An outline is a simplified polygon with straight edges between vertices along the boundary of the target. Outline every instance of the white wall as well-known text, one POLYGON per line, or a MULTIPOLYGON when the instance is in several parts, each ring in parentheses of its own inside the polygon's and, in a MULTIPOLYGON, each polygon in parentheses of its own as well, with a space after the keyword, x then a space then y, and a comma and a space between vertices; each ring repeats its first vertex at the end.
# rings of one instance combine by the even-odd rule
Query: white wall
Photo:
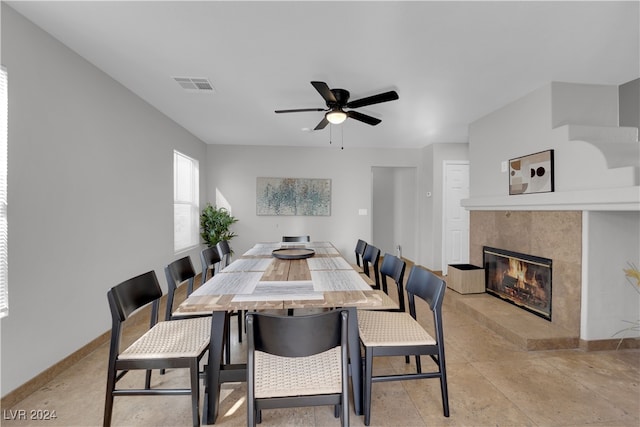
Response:
POLYGON ((640 234, 640 212, 593 212, 583 212, 583 271, 581 333, 581 340, 595 340, 640 336, 637 328, 615 335, 620 331, 638 324, 640 320, 640 286, 634 281, 629 282, 623 270, 631 268, 628 263, 633 263, 636 267, 640 267, 640 247, 638 243, 640 234))
MULTIPOLYGON (((617 86, 593 85, 553 82, 470 124, 469 145, 469 156, 471 160, 470 179, 470 198, 508 195, 508 174, 501 169, 501 162, 518 157, 554 148, 555 162, 555 192, 559 194, 566 191, 589 190, 596 188, 613 188, 634 185, 636 172, 633 168, 608 169, 604 156, 596 147, 585 142, 568 140, 566 124, 597 126, 617 126, 618 109, 617 86)), ((526 204, 528 196, 512 196, 510 201, 519 200, 526 204)))
MULTIPOLYGON (((162 267, 177 257, 173 252, 173 148, 200 160, 202 198, 206 191, 206 145, 200 141, 89 63, 2 3, 2 64, 7 67, 9 76, 9 165, 8 188, 9 250, 9 316, 1 320, 1 390, 3 396, 111 328, 106 293, 109 288, 135 275, 154 269, 162 286, 166 289, 162 267)), ((191 251, 192 260, 196 261, 197 251, 191 251)))
POLYGON ((442 247, 443 225, 442 209, 443 197, 443 162, 447 160, 469 160, 469 145, 465 143, 440 143, 430 145, 424 148, 422 155, 424 164, 429 166, 425 168, 420 179, 424 189, 418 193, 418 202, 421 207, 420 221, 422 228, 422 256, 420 261, 423 266, 435 270, 440 270, 442 265, 442 247), (427 196, 427 192, 431 193, 431 196, 427 196))
POLYGON ((314 241, 332 241, 342 253, 354 262, 353 252, 358 238, 371 241, 371 215, 363 216, 358 215, 358 209, 366 209, 371 213, 372 201, 372 167, 384 166, 397 167, 421 167, 419 149, 351 149, 347 147, 343 150, 333 148, 277 147, 212 145, 207 147, 208 199, 215 200, 215 190, 220 191, 230 204, 233 215, 240 220, 232 228, 238 235, 232 242, 233 249, 240 254, 249 249, 255 242, 280 240, 281 236, 287 234, 309 234, 314 241), (332 196, 331 216, 322 217, 286 216, 256 216, 256 181, 257 177, 331 178, 332 196))

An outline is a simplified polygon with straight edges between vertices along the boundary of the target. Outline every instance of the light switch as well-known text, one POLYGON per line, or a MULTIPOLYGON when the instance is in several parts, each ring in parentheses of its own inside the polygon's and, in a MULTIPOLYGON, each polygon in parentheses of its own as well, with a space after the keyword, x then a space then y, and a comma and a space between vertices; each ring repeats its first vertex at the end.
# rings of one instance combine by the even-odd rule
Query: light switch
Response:
POLYGON ((358 215, 362 216, 366 216, 368 214, 368 210, 366 209, 359 209, 358 211, 358 215))
POLYGON ((508 162, 506 161, 502 161, 501 164, 501 172, 507 172, 508 170, 508 162))

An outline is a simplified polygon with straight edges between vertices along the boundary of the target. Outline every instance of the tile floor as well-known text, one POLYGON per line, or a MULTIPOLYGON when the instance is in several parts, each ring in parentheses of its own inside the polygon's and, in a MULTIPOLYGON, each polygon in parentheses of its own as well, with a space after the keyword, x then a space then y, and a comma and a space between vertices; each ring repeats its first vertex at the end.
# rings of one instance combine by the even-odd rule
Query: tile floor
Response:
MULTIPOLYGON (((482 326, 470 317, 454 307, 455 292, 448 291, 443 309, 451 417, 443 417, 438 380, 374 383, 371 426, 640 426, 640 350, 586 352, 579 350, 525 351, 482 326)), ((108 346, 105 344, 65 372, 12 408, 3 408, 1 424, 5 426, 97 426, 102 424, 108 346), (43 410, 55 411, 56 418, 50 421, 12 420, 20 411, 43 410)), ((165 397, 143 397, 115 398, 113 426, 191 426, 189 396, 165 397)), ((333 418, 333 409, 328 407, 264 411, 262 426, 338 426, 340 421, 333 418)), ((217 426, 241 426, 246 424, 245 383, 230 383, 222 386, 222 401, 217 426)), ((374 372, 410 370, 413 365, 405 365, 403 357, 377 359, 374 372)), ((188 385, 187 376, 173 369, 164 376, 154 375, 154 385, 188 385)), ((143 384, 143 376, 136 372, 126 376, 120 383, 143 384)), ((243 359, 245 347, 235 342, 233 347, 234 363, 243 359)), ((363 426, 363 417, 354 415, 352 410, 350 421, 351 426, 363 426)), ((136 327, 128 331, 129 339, 140 330, 136 327)), ((421 320, 427 317, 426 310, 418 314, 421 320)))

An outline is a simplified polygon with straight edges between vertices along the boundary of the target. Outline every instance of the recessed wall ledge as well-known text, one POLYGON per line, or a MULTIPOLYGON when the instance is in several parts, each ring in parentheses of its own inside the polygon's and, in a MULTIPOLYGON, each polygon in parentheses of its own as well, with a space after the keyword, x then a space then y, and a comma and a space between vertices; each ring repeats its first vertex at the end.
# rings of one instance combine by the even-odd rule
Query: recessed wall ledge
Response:
POLYGON ((598 189, 592 190, 583 190, 504 196, 494 196, 472 197, 461 201, 461 205, 468 210, 536 210, 559 211, 565 210, 592 211, 640 211, 640 186, 632 187, 598 189))

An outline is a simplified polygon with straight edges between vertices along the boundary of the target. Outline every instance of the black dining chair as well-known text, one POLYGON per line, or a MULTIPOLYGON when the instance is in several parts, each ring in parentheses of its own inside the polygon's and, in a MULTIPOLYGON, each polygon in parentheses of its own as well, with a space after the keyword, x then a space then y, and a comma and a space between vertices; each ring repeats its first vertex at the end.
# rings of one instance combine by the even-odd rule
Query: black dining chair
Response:
POLYGON ((355 249, 355 251, 356 265, 361 268, 362 268, 362 260, 367 246, 367 242, 361 239, 358 239, 355 249))
POLYGON ((386 252, 382 259, 382 263, 380 267, 380 274, 382 289, 387 295, 389 294, 388 289, 388 283, 387 279, 390 278, 395 283, 398 297, 399 308, 394 310, 404 312, 405 310, 404 283, 404 277, 406 266, 406 262, 399 258, 386 252))
POLYGON ((175 294, 178 288, 182 283, 187 282, 186 298, 193 292, 193 291, 196 274, 193 265, 189 256, 187 256, 174 261, 165 267, 165 274, 167 282, 167 301, 165 315, 165 320, 172 320, 173 316, 175 294))
POLYGON ((299 236, 283 236, 282 238, 282 242, 289 242, 287 243, 296 242, 310 242, 310 236, 308 235, 303 235, 299 236))
POLYGON ((232 251, 228 241, 224 240, 216 243, 216 248, 220 257, 220 271, 225 267, 231 263, 232 251))
POLYGON ((442 318, 442 304, 446 287, 446 283, 434 274, 415 265, 411 270, 407 282, 406 289, 409 305, 409 313, 397 312, 358 310, 358 325, 360 340, 364 348, 364 390, 363 394, 364 414, 364 424, 369 426, 371 417, 371 405, 372 383, 376 382, 436 378, 440 381, 444 417, 449 417, 449 409, 442 318), (416 373, 379 375, 373 376, 373 358, 377 356, 400 356, 398 355, 415 356, 416 366, 416 373), (427 303, 433 315, 433 337, 416 319, 416 296, 427 303), (420 355, 428 355, 435 364, 436 370, 422 373, 420 355))
MULTIPOLYGON (((382 264, 380 268, 380 273, 382 289, 389 296, 387 279, 391 278, 395 284, 398 300, 399 307, 385 310, 383 311, 392 311, 405 312, 404 280, 404 276, 406 267, 406 262, 399 258, 386 252, 383 258, 382 256, 382 264)), ((408 355, 405 355, 405 362, 410 364, 410 359, 408 355)), ((359 317, 359 322, 361 322, 359 317)))
POLYGON ((363 264, 363 274, 374 280, 374 289, 381 289, 380 281, 379 268, 380 250, 376 247, 370 244, 367 244, 362 260, 363 264), (373 277, 370 276, 373 274, 373 277))
POLYGON ((216 248, 214 247, 209 247, 202 250, 200 254, 201 265, 202 267, 201 280, 201 284, 203 284, 210 278, 214 276, 221 260, 221 258, 216 248), (209 275, 208 273, 212 273, 209 275))
POLYGON ((154 271, 150 271, 114 286, 108 291, 107 296, 112 318, 112 324, 108 365, 108 371, 103 426, 110 426, 112 418, 114 397, 118 396, 145 395, 191 395, 193 426, 200 426, 199 407, 199 364, 209 347, 211 332, 211 320, 207 318, 194 318, 157 322, 159 306, 162 291, 154 271), (150 329, 123 351, 120 347, 123 326, 133 312, 151 303, 151 314, 150 329), (151 388, 151 369, 180 368, 189 369, 190 387, 177 389, 159 388, 151 388), (124 375, 133 370, 146 370, 145 387, 139 389, 125 388, 117 389, 116 384, 124 375))
POLYGON ((347 335, 348 312, 344 310, 336 310, 313 315, 301 316, 281 316, 252 312, 247 315, 247 334, 248 338, 247 359, 247 425, 251 427, 262 421, 262 410, 276 408, 334 405, 334 416, 340 417, 342 426, 349 426, 349 417, 347 335))

